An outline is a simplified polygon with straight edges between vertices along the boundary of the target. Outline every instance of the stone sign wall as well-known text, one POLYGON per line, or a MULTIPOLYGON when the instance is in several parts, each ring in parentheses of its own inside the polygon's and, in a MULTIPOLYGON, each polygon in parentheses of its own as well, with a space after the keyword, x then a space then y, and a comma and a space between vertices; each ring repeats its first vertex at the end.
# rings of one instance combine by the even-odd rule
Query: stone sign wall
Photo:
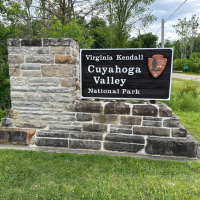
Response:
POLYGON ((129 152, 141 154, 149 154, 192 157, 196 157, 198 145, 197 141, 191 137, 185 128, 181 125, 178 117, 174 115, 172 111, 169 107, 162 103, 151 104, 147 101, 108 101, 80 100, 79 95, 79 56, 78 45, 75 41, 67 38, 63 39, 8 39, 9 64, 11 87, 12 108, 6 112, 6 118, 1 119, 0 138, 0 143, 29 144, 40 146, 50 146, 63 147, 75 149, 87 149, 103 151, 112 151, 129 152))

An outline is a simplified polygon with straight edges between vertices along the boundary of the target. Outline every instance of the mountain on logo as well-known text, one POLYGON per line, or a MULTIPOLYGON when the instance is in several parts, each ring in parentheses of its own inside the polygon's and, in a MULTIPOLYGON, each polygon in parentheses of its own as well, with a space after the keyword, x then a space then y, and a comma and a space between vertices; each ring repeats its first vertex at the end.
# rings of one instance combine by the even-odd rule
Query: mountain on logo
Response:
POLYGON ((152 58, 148 58, 148 67, 150 72, 154 78, 158 78, 161 75, 165 68, 167 63, 167 59, 162 57, 164 56, 163 55, 157 54, 155 55, 153 55, 152 58))

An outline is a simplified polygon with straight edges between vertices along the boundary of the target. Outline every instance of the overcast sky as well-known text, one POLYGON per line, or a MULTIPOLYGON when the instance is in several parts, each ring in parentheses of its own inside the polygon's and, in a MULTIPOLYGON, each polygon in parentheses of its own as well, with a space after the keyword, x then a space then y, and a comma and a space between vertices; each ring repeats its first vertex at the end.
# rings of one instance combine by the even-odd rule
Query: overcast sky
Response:
MULTIPOLYGON (((182 19, 186 16, 187 20, 191 19, 192 15, 195 14, 199 17, 200 17, 200 0, 187 0, 182 6, 165 24, 165 39, 173 40, 177 40, 179 38, 176 34, 175 30, 172 26, 172 25, 176 25, 178 23, 178 19, 182 19)), ((157 0, 149 7, 153 10, 153 14, 157 17, 157 21, 149 28, 144 31, 141 32, 141 34, 151 32, 154 34, 157 32, 161 25, 161 21, 163 17, 166 21, 170 15, 186 0, 157 0)), ((160 42, 161 31, 161 29, 157 34, 158 37, 160 42)), ((199 23, 200 25, 200 21, 199 19, 199 23)), ((200 32, 200 28, 199 31, 197 32, 200 32)))

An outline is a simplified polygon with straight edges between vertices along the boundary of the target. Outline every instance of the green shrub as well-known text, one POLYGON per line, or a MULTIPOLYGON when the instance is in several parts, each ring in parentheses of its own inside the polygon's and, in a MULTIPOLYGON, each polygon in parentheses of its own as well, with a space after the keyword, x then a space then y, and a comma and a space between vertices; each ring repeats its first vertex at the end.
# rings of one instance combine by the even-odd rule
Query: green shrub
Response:
POLYGON ((0 110, 0 119, 5 117, 6 115, 5 114, 5 110, 0 110))

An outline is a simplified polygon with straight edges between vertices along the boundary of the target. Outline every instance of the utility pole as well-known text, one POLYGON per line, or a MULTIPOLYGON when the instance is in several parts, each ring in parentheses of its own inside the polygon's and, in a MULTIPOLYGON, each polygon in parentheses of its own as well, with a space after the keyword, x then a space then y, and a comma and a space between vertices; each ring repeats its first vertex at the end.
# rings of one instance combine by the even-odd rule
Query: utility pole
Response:
POLYGON ((162 19, 161 26, 162 27, 161 32, 161 48, 164 48, 164 23, 165 23, 164 19, 162 19))

